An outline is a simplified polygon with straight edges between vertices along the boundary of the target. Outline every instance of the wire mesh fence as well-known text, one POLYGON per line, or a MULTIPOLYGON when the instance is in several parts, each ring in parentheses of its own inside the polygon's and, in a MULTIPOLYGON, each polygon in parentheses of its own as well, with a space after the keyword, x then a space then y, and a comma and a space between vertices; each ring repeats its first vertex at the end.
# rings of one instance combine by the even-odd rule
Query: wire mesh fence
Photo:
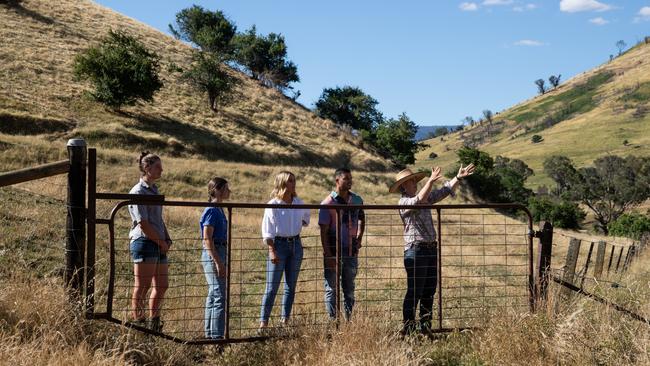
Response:
MULTIPOLYGON (((437 268, 439 274, 433 310, 433 327, 440 329, 479 327, 489 318, 506 309, 529 310, 531 302, 532 260, 531 224, 529 219, 522 221, 495 211, 494 206, 434 206, 432 213, 439 232, 437 268)), ((405 271, 403 225, 396 206, 363 206, 365 213, 365 232, 356 259, 358 266, 354 283, 354 306, 351 317, 362 315, 394 322, 397 328, 403 319, 402 311, 407 285, 407 275, 405 271)), ((197 341, 204 338, 205 305, 208 288, 201 261, 202 244, 198 224, 202 209, 211 204, 195 202, 165 202, 165 220, 174 242, 168 253, 169 263, 169 284, 162 307, 163 333, 185 341, 197 341)), ((223 204, 230 213, 229 261, 226 338, 230 340, 250 339, 258 334, 262 299, 266 288, 268 249, 259 232, 265 205, 239 204, 223 204)), ((96 312, 107 311, 109 317, 126 323, 132 316, 132 298, 134 279, 133 264, 129 252, 130 217, 122 202, 110 221, 113 231, 98 226, 95 283, 96 312)), ((303 229, 301 237, 303 255, 290 322, 284 325, 280 320, 283 297, 282 285, 276 297, 269 325, 273 328, 301 325, 326 326, 333 324, 325 305, 324 259, 318 224, 318 205, 305 205, 310 208, 311 224, 303 229)), ((342 304, 345 298, 341 292, 337 300, 342 304)))

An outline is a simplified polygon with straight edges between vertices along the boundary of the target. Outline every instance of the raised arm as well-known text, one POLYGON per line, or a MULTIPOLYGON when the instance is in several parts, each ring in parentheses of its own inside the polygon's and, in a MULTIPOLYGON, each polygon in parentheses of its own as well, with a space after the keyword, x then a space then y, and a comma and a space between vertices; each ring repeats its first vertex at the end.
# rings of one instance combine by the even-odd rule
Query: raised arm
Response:
POLYGON ((428 203, 428 198, 430 194, 433 187, 434 182, 442 177, 441 172, 441 167, 432 168, 432 172, 430 177, 429 177, 424 185, 416 195, 417 199, 417 203, 428 203))

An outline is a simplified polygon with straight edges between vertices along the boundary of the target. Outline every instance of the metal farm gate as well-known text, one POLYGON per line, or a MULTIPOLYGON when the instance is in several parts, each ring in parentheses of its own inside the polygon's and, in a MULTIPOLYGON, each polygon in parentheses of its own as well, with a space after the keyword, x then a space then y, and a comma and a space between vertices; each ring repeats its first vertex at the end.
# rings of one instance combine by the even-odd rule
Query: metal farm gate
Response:
MULTIPOLYGON (((96 151, 88 149, 88 233, 85 272, 86 315, 90 318, 103 319, 127 325, 174 341, 191 344, 243 342, 264 339, 256 333, 265 283, 267 248, 261 242, 260 225, 265 207, 305 208, 310 210, 312 222, 302 233, 304 255, 296 291, 291 326, 328 326, 332 324, 325 309, 322 247, 317 222, 318 208, 331 206, 309 205, 275 205, 240 203, 213 204, 205 202, 168 201, 162 196, 143 196, 96 192, 96 151), (169 252, 169 285, 162 308, 163 334, 127 323, 133 282, 133 267, 129 254, 129 238, 130 219, 125 206, 131 204, 149 204, 165 206, 166 222, 174 242, 169 252), (206 340, 203 334, 204 310, 207 287, 200 261, 202 247, 198 223, 202 208, 210 206, 223 207, 228 218, 226 323, 225 340, 206 340), (97 217, 97 204, 103 205, 105 217, 97 217)), ((379 321, 394 322, 397 330, 402 320, 402 303, 406 289, 406 276, 403 260, 404 245, 402 223, 398 213, 399 208, 431 209, 437 226, 438 242, 437 288, 434 305, 433 326, 437 331, 478 327, 507 310, 526 312, 532 310, 534 297, 533 266, 533 234, 532 219, 527 209, 521 205, 499 204, 480 205, 443 205, 421 206, 373 205, 336 207, 339 219, 344 209, 362 207, 366 215, 365 233, 359 254, 353 317, 370 317, 379 321)), ((271 327, 279 327, 280 292, 277 297, 270 323, 271 327)), ((341 308, 342 298, 338 296, 337 307, 341 308)), ((338 270, 341 254, 339 250, 337 265, 338 270)))

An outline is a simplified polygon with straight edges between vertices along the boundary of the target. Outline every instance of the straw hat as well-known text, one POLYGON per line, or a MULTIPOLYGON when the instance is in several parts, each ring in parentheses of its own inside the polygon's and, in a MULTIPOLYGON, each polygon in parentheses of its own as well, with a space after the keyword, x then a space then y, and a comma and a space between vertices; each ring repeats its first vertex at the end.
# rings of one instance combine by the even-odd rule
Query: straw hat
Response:
POLYGON ((423 178, 427 176, 427 172, 420 172, 414 173, 408 168, 399 172, 396 176, 396 182, 392 184, 389 189, 389 193, 399 193, 399 187, 405 182, 414 178, 416 183, 423 179, 423 178))

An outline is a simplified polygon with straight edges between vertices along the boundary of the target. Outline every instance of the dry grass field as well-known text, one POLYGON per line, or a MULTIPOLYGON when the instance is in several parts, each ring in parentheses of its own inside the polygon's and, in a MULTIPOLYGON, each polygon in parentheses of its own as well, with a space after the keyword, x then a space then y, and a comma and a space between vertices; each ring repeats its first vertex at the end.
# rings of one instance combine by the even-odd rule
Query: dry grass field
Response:
MULTIPOLYGON (((0 364, 17 365, 49 364, 280 365, 455 365, 650 364, 650 327, 582 297, 560 299, 557 286, 551 285, 549 304, 535 313, 529 312, 527 287, 527 224, 491 210, 446 210, 442 212, 443 327, 481 326, 477 330, 456 332, 431 340, 420 337, 398 338, 405 281, 400 220, 393 210, 368 212, 368 226, 360 256, 355 317, 337 328, 326 320, 323 303, 322 262, 318 241, 317 212, 312 210, 312 224, 303 231, 305 255, 294 312, 294 326, 269 342, 231 345, 219 351, 211 346, 188 346, 152 337, 107 322, 82 319, 78 305, 69 303, 62 281, 64 264, 66 176, 56 176, 0 189, 0 364)), ((209 112, 202 97, 181 85, 162 67, 166 85, 151 104, 126 108, 123 114, 110 112, 83 97, 84 86, 71 77, 71 60, 78 51, 97 41, 110 28, 126 29, 136 35, 167 62, 182 63, 189 58, 190 47, 142 24, 90 2, 68 0, 53 2, 24 0, 19 7, 0 5, 0 61, 0 172, 66 159, 65 140, 82 135, 98 151, 98 192, 127 192, 139 177, 134 161, 140 149, 153 149, 161 154, 165 171, 158 187, 168 200, 205 201, 205 183, 215 175, 229 179, 234 202, 267 202, 274 174, 285 168, 297 174, 299 195, 308 203, 319 203, 333 186, 333 168, 343 164, 353 168, 354 188, 368 204, 395 204, 397 197, 386 193, 394 175, 389 164, 363 145, 358 138, 311 113, 285 97, 233 71, 241 80, 240 97, 217 113, 209 112)), ((202 208, 166 207, 164 216, 175 242, 171 257, 171 285, 163 310, 166 332, 184 339, 201 337, 205 282, 199 263, 198 219, 202 208)), ((233 210, 232 293, 232 337, 253 336, 264 284, 265 250, 258 236, 262 212, 258 209, 233 210)), ((589 283, 590 290, 650 318, 650 259, 646 253, 624 274, 614 274, 604 283, 589 283)), ((127 212, 121 209, 116 218, 116 289, 113 316, 127 319, 132 270, 127 251, 127 212)), ((97 311, 105 311, 108 268, 108 229, 100 226, 97 232, 97 311)), ((427 162, 422 152, 415 166, 453 166, 459 135, 454 134, 444 144, 431 143, 440 158, 427 162)), ((579 236, 587 243, 605 238, 557 230, 552 268, 562 269, 568 236, 579 236)), ((622 68, 631 57, 645 65, 649 47, 639 47, 608 65, 622 68)), ((614 78, 631 84, 633 75, 643 83, 648 74, 630 69, 614 78)), ((99 202, 98 217, 107 218, 115 202, 99 202)), ((644 137, 628 138, 636 152, 645 152, 644 137)), ((471 196, 462 190, 458 196, 443 203, 471 203, 471 196)), ((599 118, 594 122, 594 138, 607 129, 599 118)), ((271 323, 277 325, 281 294, 277 296, 271 323)), ((647 116, 628 131, 644 132, 647 116)), ((492 155, 500 152, 501 141, 486 146, 492 155)), ((605 102, 589 113, 608 115, 605 102)), ((582 81, 578 76, 549 96, 582 81)), ((544 146, 552 152, 552 137, 545 135, 544 146)), ((527 147, 512 145, 509 149, 527 154, 527 147)), ((508 141, 531 142, 523 134, 508 141)), ((572 120, 558 124, 547 131, 576 123, 572 120)), ((523 159, 536 169, 527 156, 502 154, 523 159)), ((514 108, 535 108, 531 103, 514 108)))
POLYGON ((0 6, 1 36, 0 61, 0 140, 3 150, 12 150, 17 145, 31 145, 32 139, 14 140, 4 137, 3 133, 35 136, 37 141, 63 141, 67 138, 81 136, 95 146, 106 148, 148 149, 175 156, 192 157, 213 161, 232 161, 261 164, 287 164, 307 166, 328 166, 349 165, 356 169, 385 171, 391 168, 388 163, 364 147, 360 139, 337 127, 330 121, 317 118, 311 112, 272 89, 262 87, 241 73, 232 71, 241 83, 233 102, 214 113, 207 108, 206 97, 195 92, 179 82, 178 75, 167 71, 170 64, 183 65, 190 59, 191 47, 134 20, 88 1, 22 1, 19 6, 0 6), (153 103, 126 108, 120 113, 111 112, 85 98, 83 92, 90 86, 74 81, 71 68, 76 54, 99 41, 110 29, 120 29, 135 35, 150 49, 161 56, 161 76, 165 86, 155 97, 153 103))

